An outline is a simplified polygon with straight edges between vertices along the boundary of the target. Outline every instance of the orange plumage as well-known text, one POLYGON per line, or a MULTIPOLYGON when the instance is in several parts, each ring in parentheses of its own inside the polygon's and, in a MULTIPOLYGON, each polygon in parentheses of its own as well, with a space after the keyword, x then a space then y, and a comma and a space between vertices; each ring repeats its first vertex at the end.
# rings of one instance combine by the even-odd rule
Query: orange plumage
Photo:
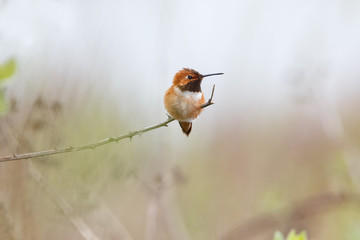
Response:
POLYGON ((164 97, 164 101, 165 107, 168 113, 174 118, 179 121, 180 126, 183 132, 188 136, 192 129, 192 121, 198 117, 202 110, 202 106, 205 102, 204 96, 201 90, 201 83, 204 77, 222 74, 222 73, 203 75, 192 69, 184 68, 176 73, 173 80, 173 84, 166 92, 164 97))

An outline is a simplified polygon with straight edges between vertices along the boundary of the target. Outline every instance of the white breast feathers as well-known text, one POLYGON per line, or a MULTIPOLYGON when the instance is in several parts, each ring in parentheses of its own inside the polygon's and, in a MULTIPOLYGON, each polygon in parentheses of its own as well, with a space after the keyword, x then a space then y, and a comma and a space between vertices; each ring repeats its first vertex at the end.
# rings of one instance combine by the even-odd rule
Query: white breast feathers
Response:
POLYGON ((175 92, 185 98, 191 101, 193 101, 197 102, 201 100, 202 96, 202 92, 183 91, 181 90, 177 87, 175 87, 175 92))

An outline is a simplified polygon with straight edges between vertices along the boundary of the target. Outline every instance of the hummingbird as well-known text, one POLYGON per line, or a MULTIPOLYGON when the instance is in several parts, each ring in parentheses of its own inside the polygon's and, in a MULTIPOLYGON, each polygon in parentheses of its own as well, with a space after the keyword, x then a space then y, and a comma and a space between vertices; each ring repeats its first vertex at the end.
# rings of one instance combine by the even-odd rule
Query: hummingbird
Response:
POLYGON ((177 120, 183 132, 188 137, 192 129, 192 121, 197 118, 203 109, 203 105, 205 104, 205 100, 204 95, 201 89, 201 83, 203 78, 216 75, 221 75, 224 73, 216 73, 203 75, 196 71, 192 69, 188 68, 184 68, 176 73, 173 79, 173 84, 166 92, 164 98, 164 104, 166 109, 170 116, 177 120))

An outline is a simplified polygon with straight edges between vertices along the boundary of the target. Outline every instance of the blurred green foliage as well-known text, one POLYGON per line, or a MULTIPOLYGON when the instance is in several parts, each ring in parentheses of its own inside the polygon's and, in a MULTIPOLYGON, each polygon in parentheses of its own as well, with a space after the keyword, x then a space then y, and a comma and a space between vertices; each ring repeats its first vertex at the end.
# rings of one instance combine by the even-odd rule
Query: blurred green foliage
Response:
POLYGON ((274 235, 274 240, 307 240, 307 236, 305 231, 303 231, 298 234, 294 231, 296 230, 291 230, 287 236, 286 239, 281 232, 277 231, 274 235))
MULTIPOLYGON (((0 84, 6 79, 10 77, 14 74, 16 67, 16 63, 14 59, 11 59, 6 62, 2 64, 0 64, 0 84)), ((6 112, 7 110, 7 105, 3 89, 0 89, 0 114, 6 112)))
POLYGON ((9 59, 8 61, 2 64, 0 64, 0 82, 1 82, 5 79, 10 77, 15 73, 16 67, 16 63, 14 59, 9 59))

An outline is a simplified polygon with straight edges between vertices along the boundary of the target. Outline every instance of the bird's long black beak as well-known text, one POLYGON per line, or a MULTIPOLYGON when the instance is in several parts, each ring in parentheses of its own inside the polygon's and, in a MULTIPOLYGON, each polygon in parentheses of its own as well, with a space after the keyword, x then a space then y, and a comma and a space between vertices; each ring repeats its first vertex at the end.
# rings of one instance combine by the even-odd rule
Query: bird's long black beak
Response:
POLYGON ((214 74, 210 74, 202 75, 203 78, 206 77, 217 75, 221 75, 225 73, 212 73, 214 74))

